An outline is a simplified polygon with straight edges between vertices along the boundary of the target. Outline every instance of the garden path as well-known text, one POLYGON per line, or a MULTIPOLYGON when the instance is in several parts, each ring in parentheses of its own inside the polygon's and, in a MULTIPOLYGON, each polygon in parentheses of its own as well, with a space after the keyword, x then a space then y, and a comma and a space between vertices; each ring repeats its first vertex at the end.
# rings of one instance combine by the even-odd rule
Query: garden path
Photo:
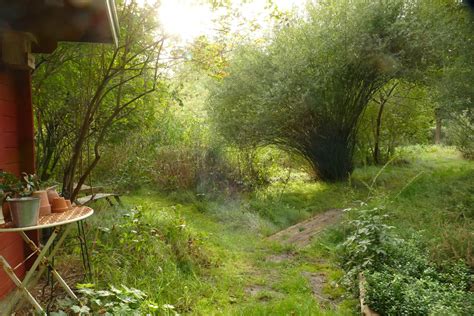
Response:
POLYGON ((269 240, 279 241, 285 243, 294 245, 298 247, 303 247, 309 244, 314 237, 328 227, 337 223, 341 218, 343 213, 343 209, 332 209, 316 215, 304 221, 289 227, 270 236, 269 240))

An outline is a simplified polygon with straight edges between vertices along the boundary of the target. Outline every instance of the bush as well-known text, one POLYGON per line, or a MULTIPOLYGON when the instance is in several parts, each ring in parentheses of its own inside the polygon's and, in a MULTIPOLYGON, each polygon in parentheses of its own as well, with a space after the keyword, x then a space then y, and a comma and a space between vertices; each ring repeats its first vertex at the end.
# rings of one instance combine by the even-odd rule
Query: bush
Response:
MULTIPOLYGON (((152 183, 153 160, 155 155, 157 144, 153 136, 146 132, 131 135, 117 144, 107 144, 103 150, 104 154, 97 167, 93 173, 89 178, 94 185, 101 184, 109 184, 116 192, 134 190, 152 183)), ((87 180, 85 184, 89 184, 87 180)))
POLYGON ((398 271, 384 270, 381 272, 375 272, 367 274, 367 304, 377 311, 382 312, 386 315, 471 315, 474 311, 474 294, 457 288, 454 284, 444 283, 429 275, 429 273, 415 277, 408 275, 403 271, 398 271))
POLYGON ((466 110, 461 114, 454 117, 452 124, 448 130, 448 136, 451 143, 456 146, 466 159, 474 160, 474 118, 470 112, 466 110))
POLYGON ((268 184, 272 181, 279 180, 287 175, 282 175, 285 167, 294 167, 296 163, 291 164, 288 155, 283 151, 270 147, 266 147, 257 149, 251 148, 242 149, 229 147, 195 146, 190 147, 182 146, 167 146, 159 149, 155 158, 155 165, 153 169, 153 183, 160 188, 168 191, 177 190, 189 190, 200 194, 219 193, 224 192, 230 194, 240 191, 249 191, 268 184))
POLYGON ((167 191, 178 190, 189 190, 201 193, 229 190, 238 186, 233 170, 229 164, 223 152, 220 148, 214 148, 206 146, 195 146, 191 147, 181 146, 167 146, 159 149, 155 158, 154 157, 155 164, 153 171, 154 184, 160 188, 167 191))
POLYGON ((160 306, 153 302, 147 299, 147 295, 143 292, 137 289, 127 287, 122 285, 118 288, 111 286, 106 290, 96 289, 95 284, 79 284, 77 285, 81 303, 79 305, 75 302, 69 299, 61 299, 57 301, 58 308, 61 308, 56 312, 49 313, 52 316, 63 316, 72 314, 81 316, 92 315, 130 315, 137 316, 146 314, 151 316, 151 313, 164 313, 169 315, 173 314, 178 315, 173 311, 174 306, 167 304, 160 306))
POLYGON ((394 243, 393 237, 388 232, 391 227, 383 223, 384 218, 388 216, 381 214, 381 210, 376 208, 372 209, 363 209, 358 212, 357 218, 348 222, 352 229, 352 234, 343 242, 343 262, 346 270, 352 275, 356 275, 360 272, 367 269, 374 269, 387 261, 388 255, 385 248, 387 244, 394 243))
POLYGON ((116 214, 108 220, 101 219, 96 228, 90 232, 90 236, 95 236, 91 251, 92 266, 95 267, 94 278, 99 288, 106 288, 111 284, 120 284, 139 289, 145 293, 150 301, 156 302, 160 306, 170 304, 176 307, 176 311, 181 312, 188 310, 191 305, 196 304, 193 300, 196 296, 189 294, 195 291, 203 291, 201 278, 208 274, 210 269, 216 266, 216 260, 210 248, 206 246, 204 237, 190 229, 183 217, 179 215, 183 206, 175 205, 166 210, 149 205, 145 205, 120 215, 116 214), (189 288, 185 291, 180 284, 186 284, 189 288))
POLYGON ((383 222, 387 215, 382 215, 379 209, 366 209, 358 210, 355 218, 349 222, 350 233, 343 245, 342 252, 342 262, 347 272, 348 281, 355 289, 357 285, 357 277, 360 271, 365 274, 367 282, 367 294, 366 299, 369 306, 376 311, 385 315, 472 315, 474 311, 474 293, 468 291, 474 279, 472 274, 464 262, 453 263, 435 264, 430 261, 424 248, 418 241, 420 236, 415 236, 408 240, 403 240, 388 231, 392 228, 383 222))

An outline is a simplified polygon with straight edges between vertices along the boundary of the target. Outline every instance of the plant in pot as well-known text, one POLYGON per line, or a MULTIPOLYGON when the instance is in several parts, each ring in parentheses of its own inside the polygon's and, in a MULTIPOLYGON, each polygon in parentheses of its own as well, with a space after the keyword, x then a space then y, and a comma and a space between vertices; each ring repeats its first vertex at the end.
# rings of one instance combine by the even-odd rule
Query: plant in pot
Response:
POLYGON ((37 185, 34 180, 34 176, 23 173, 23 177, 20 181, 13 175, 7 172, 0 171, 0 188, 3 192, 3 197, 8 203, 12 220, 16 227, 24 227, 36 225, 38 221, 40 205, 40 199, 37 197, 33 197, 32 195, 37 185))
POLYGON ((4 171, 0 169, 0 189, 1 193, 0 198, 0 206, 2 209, 2 214, 5 221, 11 221, 11 216, 9 206, 7 202, 6 203, 6 198, 12 194, 11 192, 13 192, 17 190, 19 183, 18 178, 14 175, 10 173, 4 171))

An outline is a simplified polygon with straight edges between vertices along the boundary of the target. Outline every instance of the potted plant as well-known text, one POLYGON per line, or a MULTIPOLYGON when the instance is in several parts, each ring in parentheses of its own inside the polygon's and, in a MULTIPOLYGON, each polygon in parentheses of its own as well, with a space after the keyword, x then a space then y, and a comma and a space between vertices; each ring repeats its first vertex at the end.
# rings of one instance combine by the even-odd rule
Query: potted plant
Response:
POLYGON ((0 169, 0 189, 1 193, 0 198, 0 205, 2 209, 3 216, 5 221, 11 221, 11 216, 9 206, 7 202, 6 203, 6 199, 18 186, 19 182, 18 178, 14 175, 10 173, 4 171, 0 169))
POLYGON ((23 173, 20 181, 14 175, 0 170, 0 188, 3 192, 4 200, 5 198, 9 205, 12 221, 16 227, 24 227, 36 225, 38 221, 40 205, 40 199, 37 197, 31 197, 37 185, 34 180, 35 176, 23 173))

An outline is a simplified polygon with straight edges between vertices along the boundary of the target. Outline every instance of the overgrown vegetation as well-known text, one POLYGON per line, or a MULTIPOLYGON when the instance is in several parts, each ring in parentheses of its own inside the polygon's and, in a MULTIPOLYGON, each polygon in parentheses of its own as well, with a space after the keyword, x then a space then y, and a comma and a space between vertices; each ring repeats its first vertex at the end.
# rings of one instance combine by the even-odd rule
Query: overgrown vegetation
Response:
POLYGON ((147 297, 144 302, 150 302, 165 314, 163 308, 173 306, 173 311, 182 314, 228 314, 285 315, 289 313, 332 315, 351 315, 357 313, 357 301, 350 299, 358 294, 345 280, 357 281, 358 272, 364 271, 367 279, 368 301, 372 308, 390 315, 405 313, 409 315, 423 315, 440 311, 461 315, 470 313, 473 257, 471 232, 474 227, 471 211, 474 165, 463 159, 454 148, 424 147, 408 147, 399 152, 398 162, 393 162, 384 167, 376 166, 356 169, 349 182, 336 184, 313 183, 307 178, 294 177, 286 183, 277 181, 252 193, 215 197, 204 196, 191 192, 172 192, 165 194, 148 190, 136 192, 124 199, 128 206, 143 205, 131 211, 112 210, 95 206, 99 212, 93 219, 88 235, 93 260, 95 289, 108 291, 109 285, 140 289, 147 297), (337 225, 315 239, 309 247, 303 249, 267 240, 266 236, 328 209, 353 205, 353 209, 345 213, 352 225, 337 225), (323 274, 327 280, 320 291, 314 293, 311 276, 323 274), (366 200, 367 204, 361 209, 358 200, 366 200))
POLYGON ((376 311, 384 315, 430 315, 434 314, 457 315, 468 315, 474 313, 474 293, 469 291, 474 280, 474 276, 464 262, 437 264, 430 261, 421 237, 416 234, 405 241, 389 231, 393 228, 385 224, 383 213, 378 208, 368 210, 366 206, 356 210, 356 218, 349 222, 350 233, 343 245, 342 259, 347 272, 346 277, 355 287, 359 287, 360 274, 367 278, 366 288, 367 292, 366 303, 376 311))
POLYGON ((464 156, 467 159, 474 160, 474 124, 472 120, 472 114, 467 110, 457 115, 454 115, 452 119, 452 124, 449 130, 449 137, 451 141, 459 150, 464 156))
POLYGON ((140 315, 158 313, 173 314, 174 307, 170 305, 165 305, 161 307, 148 300, 146 294, 137 289, 129 288, 123 285, 118 288, 110 285, 110 289, 104 290, 95 289, 94 284, 77 284, 79 294, 81 295, 81 301, 79 304, 67 298, 59 300, 57 303, 60 309, 56 312, 53 312, 49 315, 56 316, 64 316, 72 313, 79 316, 100 314, 111 315, 140 315))
MULTIPOLYGON (((223 78, 215 87, 211 96, 211 117, 223 135, 232 142, 245 145, 277 145, 306 159, 319 179, 329 181, 346 179, 353 170, 353 155, 360 118, 371 101, 380 103, 380 115, 387 98, 391 98, 391 92, 383 96, 383 90, 392 91, 398 83, 415 83, 422 87, 423 77, 441 65, 443 53, 438 49, 445 46, 447 33, 439 33, 434 19, 445 21, 447 30, 456 27, 443 12, 449 11, 452 16, 462 17, 467 13, 446 4, 438 9, 435 3, 428 4, 421 1, 390 1, 381 3, 361 1, 319 1, 310 7, 307 21, 300 21, 276 33, 270 44, 260 48, 248 47, 242 48, 232 60, 228 76, 223 78)), ((375 136, 374 161, 379 162, 380 117, 379 116, 375 136)))
MULTIPOLYGON (((367 281, 367 301, 374 310, 387 315, 473 315, 474 222, 473 107, 473 17, 465 5, 457 0, 427 1, 390 0, 382 2, 358 0, 316 1, 308 4, 304 14, 280 10, 274 1, 268 1, 270 30, 244 15, 247 1, 209 1, 218 25, 215 35, 204 35, 181 47, 162 33, 154 5, 143 5, 133 1, 117 1, 122 35, 119 47, 63 44, 52 55, 38 56, 39 64, 33 75, 38 174, 43 181, 61 183, 65 197, 78 195, 77 182, 124 194, 125 207, 112 210, 99 203, 86 231, 93 265, 93 280, 78 286, 82 304, 60 299, 53 305, 58 313, 95 314, 300 315, 351 315, 357 313, 357 281, 362 271, 367 281), (277 232, 328 210, 347 208, 343 221, 314 236, 310 245, 304 248, 266 238, 277 232)), ((77 256, 79 249, 64 253, 63 262, 77 256)))
POLYGON ((113 142, 130 132, 137 129, 137 125, 146 124, 153 116, 153 108, 168 91, 160 77, 163 68, 160 61, 164 38, 157 34, 158 25, 150 7, 141 8, 135 2, 120 1, 119 8, 122 35, 119 45, 114 48, 107 46, 95 46, 83 47, 76 44, 64 44, 51 55, 40 57, 39 65, 34 74, 33 94, 36 107, 38 171, 43 182, 54 176, 61 176, 63 195, 74 200, 83 184, 101 159, 103 144, 113 142))

